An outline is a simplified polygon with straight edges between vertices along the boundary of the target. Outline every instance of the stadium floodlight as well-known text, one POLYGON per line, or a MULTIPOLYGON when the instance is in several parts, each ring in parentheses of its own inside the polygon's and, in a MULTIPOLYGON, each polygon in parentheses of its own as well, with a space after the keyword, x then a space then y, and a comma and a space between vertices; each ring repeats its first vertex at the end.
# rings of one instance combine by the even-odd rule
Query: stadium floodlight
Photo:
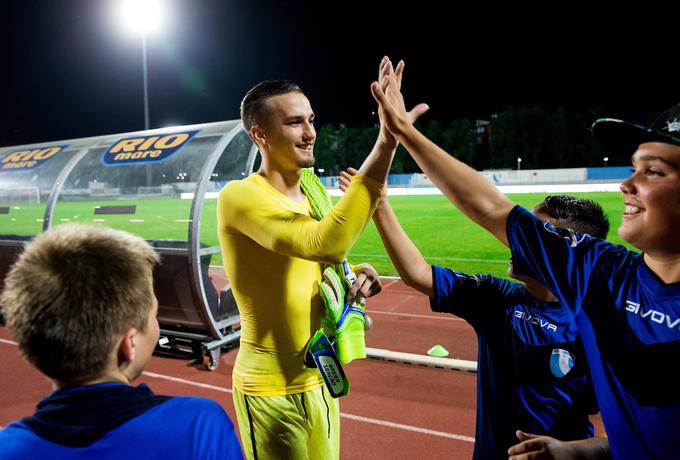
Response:
POLYGON ((141 35, 142 51, 143 86, 144 108, 144 125, 145 129, 149 129, 148 77, 147 74, 147 34, 158 31, 164 21, 165 13, 161 0, 121 0, 118 6, 117 22, 129 32, 141 35))
POLYGON ((163 23, 165 12, 163 4, 160 0, 121 0, 118 6, 118 19, 121 25, 126 27, 128 31, 135 33, 140 33, 144 34, 156 32, 163 23))
POLYGON ((608 157, 604 157, 603 159, 604 165, 604 167, 607 167, 607 163, 609 159, 608 157))
POLYGON ((517 159, 517 170, 519 171, 521 168, 521 162, 522 160, 519 156, 517 159))

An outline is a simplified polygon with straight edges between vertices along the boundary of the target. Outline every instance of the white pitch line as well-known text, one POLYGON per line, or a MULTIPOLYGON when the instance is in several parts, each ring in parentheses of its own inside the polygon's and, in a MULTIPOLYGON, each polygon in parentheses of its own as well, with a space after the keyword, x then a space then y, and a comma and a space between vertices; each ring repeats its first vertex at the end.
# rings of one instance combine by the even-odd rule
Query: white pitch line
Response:
POLYGON ((146 371, 142 374, 151 377, 189 385, 212 390, 225 393, 232 393, 232 390, 225 388, 184 379, 146 371))
MULTIPOLYGON (((450 433, 443 432, 402 424, 371 418, 345 413, 341 413, 339 416, 352 420, 398 429, 451 439, 474 443, 475 439, 472 437, 450 433)), ((184 379, 151 372, 144 371, 143 375, 154 378, 166 380, 174 382, 216 391, 223 393, 232 393, 232 390, 225 388, 184 379)), ((0 343, 18 346, 16 342, 0 338, 0 343)))
POLYGON ((347 418, 353 420, 394 428, 426 434, 441 437, 463 441, 474 443, 475 441, 474 437, 467 436, 444 432, 438 431, 402 424, 380 420, 345 413, 341 413, 341 417, 347 418))
POLYGON ((456 317, 438 316, 418 314, 403 313, 395 312, 386 312, 374 310, 366 310, 367 313, 372 314, 377 314, 399 316, 403 316, 420 318, 441 320, 460 321, 465 321, 461 319, 456 317))
MULTIPOLYGON (((443 432, 417 427, 409 425, 391 422, 383 420, 366 417, 345 413, 341 413, 339 416, 352 420, 393 428, 425 434, 474 443, 474 437, 467 436, 443 432)), ((143 375, 150 377, 156 378, 212 390, 224 393, 232 393, 232 390, 225 388, 207 384, 192 381, 180 378, 144 371, 143 375)))

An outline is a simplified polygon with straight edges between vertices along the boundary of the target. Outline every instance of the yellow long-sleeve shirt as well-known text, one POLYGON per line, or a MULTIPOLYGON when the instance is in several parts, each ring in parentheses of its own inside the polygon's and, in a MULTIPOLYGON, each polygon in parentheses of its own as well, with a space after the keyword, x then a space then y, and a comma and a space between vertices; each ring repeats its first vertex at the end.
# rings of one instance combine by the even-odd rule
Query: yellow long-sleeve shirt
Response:
POLYGON ((267 396, 297 393, 321 386, 323 382, 318 370, 304 367, 303 357, 307 341, 319 327, 324 306, 317 287, 322 275, 320 263, 338 263, 343 260, 370 218, 382 193, 383 185, 366 177, 355 176, 345 194, 329 214, 320 221, 311 218, 309 201, 294 202, 275 189, 258 174, 254 173, 246 179, 229 182, 220 192, 217 206, 219 238, 225 270, 241 315, 241 342, 233 373, 233 384, 245 394, 267 396))

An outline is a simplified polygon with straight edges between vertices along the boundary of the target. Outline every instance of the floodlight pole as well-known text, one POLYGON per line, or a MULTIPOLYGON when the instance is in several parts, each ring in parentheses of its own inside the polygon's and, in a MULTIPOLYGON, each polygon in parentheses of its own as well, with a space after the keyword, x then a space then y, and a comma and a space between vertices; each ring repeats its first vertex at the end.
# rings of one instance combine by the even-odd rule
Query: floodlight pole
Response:
POLYGON ((145 130, 149 130, 149 114, 148 91, 147 61, 146 42, 146 31, 142 30, 141 36, 142 38, 142 50, 143 72, 143 86, 144 108, 144 124, 145 130))

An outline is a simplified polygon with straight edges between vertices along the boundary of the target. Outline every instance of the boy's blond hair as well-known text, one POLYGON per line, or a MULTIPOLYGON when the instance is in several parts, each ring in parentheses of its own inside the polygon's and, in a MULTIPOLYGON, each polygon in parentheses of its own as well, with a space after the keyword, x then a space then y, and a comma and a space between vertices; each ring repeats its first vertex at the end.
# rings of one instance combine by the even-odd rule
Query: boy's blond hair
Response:
POLYGON ((152 269, 160 258, 146 241, 128 233, 100 226, 69 224, 62 225, 37 236, 25 249, 7 276, 0 303, 7 325, 18 342, 20 352, 35 367, 54 380, 75 385, 99 377, 116 342, 129 328, 135 328, 143 332, 146 328, 149 312, 153 305, 152 269))

